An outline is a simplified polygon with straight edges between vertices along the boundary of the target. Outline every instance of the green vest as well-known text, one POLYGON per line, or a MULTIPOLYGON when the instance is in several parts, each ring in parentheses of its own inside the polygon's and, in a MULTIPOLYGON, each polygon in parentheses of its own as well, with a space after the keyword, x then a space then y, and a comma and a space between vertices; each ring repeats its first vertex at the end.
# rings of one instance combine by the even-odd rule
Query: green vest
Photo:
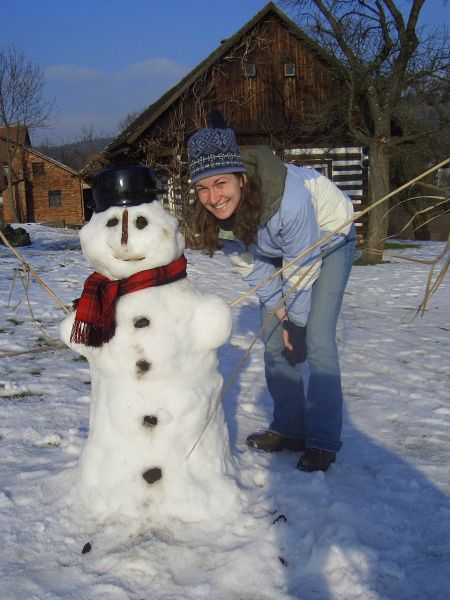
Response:
POLYGON ((247 174, 251 177, 258 177, 261 186, 262 206, 262 211, 259 222, 260 225, 264 225, 278 210, 284 193, 285 181, 287 173, 287 168, 278 156, 267 146, 258 145, 239 148, 241 156, 247 168, 247 174))

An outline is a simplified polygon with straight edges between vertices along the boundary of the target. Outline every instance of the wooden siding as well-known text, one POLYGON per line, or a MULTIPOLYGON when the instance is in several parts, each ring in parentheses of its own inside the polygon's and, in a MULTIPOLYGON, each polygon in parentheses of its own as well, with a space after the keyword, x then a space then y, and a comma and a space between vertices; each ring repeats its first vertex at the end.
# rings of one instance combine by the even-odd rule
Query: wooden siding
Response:
MULTIPOLYGON (((352 201, 355 211, 359 211, 367 204, 368 194, 368 179, 367 156, 362 148, 346 147, 342 148, 322 149, 292 149, 285 152, 285 161, 302 166, 308 166, 318 169, 331 179, 352 201)), ((355 221, 358 239, 362 239, 365 235, 366 225, 366 219, 355 221)))

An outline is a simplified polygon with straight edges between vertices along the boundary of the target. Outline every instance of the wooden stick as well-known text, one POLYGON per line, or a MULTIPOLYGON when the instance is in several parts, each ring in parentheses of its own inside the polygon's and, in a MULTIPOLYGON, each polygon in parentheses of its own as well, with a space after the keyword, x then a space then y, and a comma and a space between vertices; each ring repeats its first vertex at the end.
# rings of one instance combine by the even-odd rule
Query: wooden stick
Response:
POLYGON ((27 354, 37 353, 44 352, 52 350, 61 349, 70 349, 66 344, 53 344, 55 345, 46 346, 32 349, 24 351, 14 351, 6 352, 0 351, 0 359, 3 358, 17 356, 27 354))
POLYGON ((13 253, 23 265, 25 270, 31 274, 39 284, 56 302, 68 315, 71 312, 58 296, 47 286, 37 274, 30 266, 25 260, 20 253, 13 248, 7 239, 0 230, 0 237, 4 243, 13 253))
POLYGON ((450 263, 450 256, 448 257, 446 262, 439 273, 433 285, 432 282, 432 278, 435 268, 437 264, 447 253, 450 249, 450 234, 449 234, 445 248, 442 252, 437 258, 430 270, 428 277, 426 288, 423 300, 417 310, 416 315, 421 312, 423 316, 429 299, 435 292, 438 288, 442 282, 448 270, 450 263))

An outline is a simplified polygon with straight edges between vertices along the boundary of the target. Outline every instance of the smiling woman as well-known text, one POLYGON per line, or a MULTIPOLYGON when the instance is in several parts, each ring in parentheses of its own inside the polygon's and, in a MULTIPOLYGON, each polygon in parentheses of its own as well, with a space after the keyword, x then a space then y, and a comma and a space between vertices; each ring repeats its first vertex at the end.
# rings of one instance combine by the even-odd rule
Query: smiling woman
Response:
POLYGON ((354 247, 354 229, 351 224, 353 209, 351 202, 331 181, 312 169, 285 165, 267 146, 248 147, 239 152, 233 131, 215 110, 210 115, 210 126, 195 132, 188 142, 189 163, 192 182, 198 198, 192 229, 197 235, 199 247, 213 253, 219 246, 219 229, 230 229, 235 239, 223 248, 246 282, 256 289, 260 300, 265 348, 264 360, 267 385, 274 401, 273 419, 267 431, 248 435, 247 445, 262 451, 287 450, 303 452, 297 467, 305 471, 328 470, 341 446, 342 408, 342 393, 336 342, 336 324, 352 263, 354 247), (299 365, 308 357, 310 376, 307 392, 299 365), (319 230, 325 241, 320 245, 319 230))
POLYGON ((211 128, 203 129, 189 139, 188 149, 191 180, 199 202, 194 203, 192 219, 201 247, 212 253, 220 247, 218 236, 219 229, 232 229, 239 239, 248 245, 253 242, 258 226, 257 222, 261 207, 261 197, 258 177, 247 178, 246 173, 247 169, 241 158, 233 130, 227 126, 220 112, 213 110, 210 115, 211 128), (205 163, 205 153, 209 158, 205 163))
POLYGON ((221 220, 228 219, 236 211, 241 199, 241 190, 246 179, 245 175, 227 174, 208 177, 195 185, 195 189, 197 193, 200 203, 217 218, 221 220))

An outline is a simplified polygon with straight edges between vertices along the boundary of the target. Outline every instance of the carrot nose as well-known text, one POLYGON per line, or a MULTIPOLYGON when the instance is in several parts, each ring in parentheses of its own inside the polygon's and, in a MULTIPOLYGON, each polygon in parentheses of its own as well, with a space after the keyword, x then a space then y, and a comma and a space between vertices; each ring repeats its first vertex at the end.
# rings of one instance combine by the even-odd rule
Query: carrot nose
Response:
POLYGON ((128 212, 126 208, 123 212, 122 217, 122 230, 121 243, 122 245, 126 245, 128 241, 128 212))

